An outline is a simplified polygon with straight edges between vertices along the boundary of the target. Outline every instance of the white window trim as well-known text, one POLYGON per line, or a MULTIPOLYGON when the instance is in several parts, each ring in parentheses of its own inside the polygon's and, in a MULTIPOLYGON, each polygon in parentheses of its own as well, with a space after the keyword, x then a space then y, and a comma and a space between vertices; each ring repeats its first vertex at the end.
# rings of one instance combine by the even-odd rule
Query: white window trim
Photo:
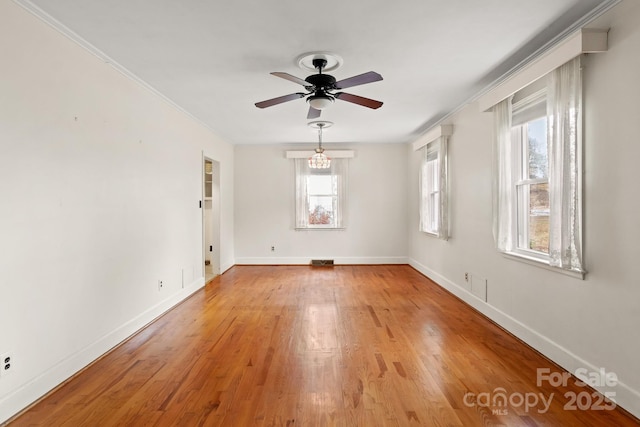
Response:
POLYGON ((422 188, 421 179, 424 159, 421 159, 419 170, 419 186, 418 190, 419 208, 419 222, 418 227, 420 231, 426 235, 436 237, 443 240, 447 240, 450 236, 449 205, 449 198, 448 183, 449 179, 448 164, 448 150, 449 138, 453 133, 453 125, 437 125, 426 133, 413 143, 413 147, 414 151, 423 150, 428 150, 428 145, 438 142, 440 145, 439 152, 440 160, 445 173, 441 174, 440 187, 440 212, 438 226, 439 231, 435 233, 431 231, 423 230, 421 225, 422 221, 422 188))
POLYGON ((448 196, 447 183, 448 179, 447 160, 447 137, 443 136, 421 148, 423 150, 423 157, 421 161, 419 182, 420 204, 420 224, 419 228, 421 232, 447 241, 449 236, 448 213, 448 196), (424 177, 424 169, 429 161, 429 157, 430 153, 437 153, 437 157, 438 161, 434 173, 438 175, 438 182, 436 187, 431 185, 426 189, 428 193, 424 194, 426 183, 423 181, 424 177), (431 222, 435 222, 435 230, 429 225, 425 223, 425 209, 430 211, 434 209, 437 213, 434 218, 428 215, 431 222), (427 203, 424 202, 425 197, 431 199, 434 194, 438 194, 437 202, 427 203))
MULTIPOLYGON (((343 162, 335 174, 338 176, 338 185, 336 205, 336 212, 339 212, 338 225, 308 224, 308 195, 305 190, 304 195, 300 194, 302 189, 298 187, 300 178, 298 174, 298 168, 306 164, 306 159, 310 156, 307 150, 304 157, 300 156, 291 158, 295 159, 294 168, 294 178, 295 182, 294 195, 294 230, 299 231, 341 231, 346 229, 346 218, 347 182, 348 168, 347 157, 337 158, 331 167, 332 169, 336 167, 337 162, 343 162), (300 214, 307 219, 305 226, 301 226, 300 214), (300 198, 305 197, 304 204, 304 208, 302 208, 300 198), (300 213, 301 208, 305 213, 300 213)), ((335 197, 332 194, 328 196, 335 197)))
POLYGON ((577 279, 584 280, 586 272, 581 272, 573 270, 568 270, 553 266, 550 265, 546 262, 537 258, 524 254, 517 252, 501 252, 502 256, 507 259, 524 263, 530 265, 538 267, 557 273, 563 274, 577 279))
POLYGON ((588 53, 606 52, 608 47, 608 29, 598 29, 582 28, 560 41, 554 46, 529 63, 512 72, 507 78, 489 90, 478 99, 479 110, 484 112, 491 111, 494 106, 540 78, 581 54, 588 53))
POLYGON ((413 144, 413 150, 416 151, 439 138, 445 136, 449 136, 453 135, 453 125, 437 125, 424 134, 417 140, 413 144))
MULTIPOLYGON (((324 154, 331 158, 355 158, 355 150, 326 150, 325 148, 324 154)), ((308 158, 313 154, 313 148, 308 150, 291 150, 285 151, 285 158, 289 159, 293 159, 308 158)))

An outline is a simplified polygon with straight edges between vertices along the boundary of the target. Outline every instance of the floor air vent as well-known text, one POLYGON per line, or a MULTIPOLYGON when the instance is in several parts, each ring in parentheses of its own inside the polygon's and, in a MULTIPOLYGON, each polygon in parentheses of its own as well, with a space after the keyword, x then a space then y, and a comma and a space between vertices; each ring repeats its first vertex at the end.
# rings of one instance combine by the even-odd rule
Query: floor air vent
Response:
POLYGON ((333 266, 334 264, 334 260, 332 259, 312 259, 311 261, 311 265, 314 266, 333 266))

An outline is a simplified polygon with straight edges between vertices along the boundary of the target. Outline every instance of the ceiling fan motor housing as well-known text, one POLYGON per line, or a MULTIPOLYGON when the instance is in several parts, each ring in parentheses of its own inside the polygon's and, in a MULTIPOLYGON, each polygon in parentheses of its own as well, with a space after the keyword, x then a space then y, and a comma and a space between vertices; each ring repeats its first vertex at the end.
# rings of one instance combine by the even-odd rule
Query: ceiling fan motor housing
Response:
POLYGON ((336 79, 332 76, 328 74, 314 74, 309 76, 304 80, 312 86, 314 86, 308 90, 323 90, 329 90, 333 89, 336 82, 336 79))

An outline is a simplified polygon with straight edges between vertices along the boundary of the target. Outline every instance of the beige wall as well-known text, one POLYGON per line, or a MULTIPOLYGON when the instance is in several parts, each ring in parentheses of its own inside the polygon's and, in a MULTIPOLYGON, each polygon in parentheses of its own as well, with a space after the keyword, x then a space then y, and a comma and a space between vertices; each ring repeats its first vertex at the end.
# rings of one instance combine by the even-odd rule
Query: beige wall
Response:
POLYGON ((0 354, 10 351, 14 361, 11 373, 0 378, 0 423, 204 284, 202 273, 202 217, 198 205, 202 189, 202 153, 221 163, 221 253, 223 269, 233 265, 233 147, 158 96, 75 44, 9 0, 0 0, 0 164, 0 326, 0 354), (158 291, 158 280, 164 280, 164 290, 158 291))
MULTIPOLYGON (((446 243, 417 232, 417 181, 410 179, 409 216, 409 255, 413 265, 571 372, 583 367, 592 373, 602 368, 617 375, 621 383, 601 390, 616 392, 617 402, 637 416, 640 412, 640 369, 637 356, 640 352, 640 342, 635 338, 640 320, 640 287, 637 275, 640 235, 638 220, 637 162, 640 157, 637 126, 640 115, 640 82, 636 72, 640 64, 640 2, 625 1, 589 26, 609 29, 609 52, 585 56, 584 65, 585 132, 584 255, 588 275, 582 280, 503 257, 493 247, 491 212, 491 158, 492 114, 480 112, 476 102, 468 105, 449 119, 455 130, 450 143, 452 238, 446 243), (464 278, 466 272, 488 281, 488 302, 482 302, 470 293, 464 278)), ((413 151, 409 156, 411 176, 417 173, 419 154, 413 151)))
MULTIPOLYGON (((405 168, 407 147, 402 144, 327 144, 326 149, 354 149, 355 157, 348 160, 348 196, 346 214, 346 229, 339 231, 294 231, 294 172, 293 159, 285 159, 285 150, 290 149, 301 150, 306 146, 302 144, 294 147, 278 146, 236 146, 235 205, 236 214, 235 231, 236 263, 267 264, 308 264, 312 258, 335 259, 335 263, 406 263, 406 191, 407 177, 405 168), (271 253, 270 246, 275 246, 276 250, 271 253)), ((309 153, 313 154, 314 144, 308 144, 309 153)))

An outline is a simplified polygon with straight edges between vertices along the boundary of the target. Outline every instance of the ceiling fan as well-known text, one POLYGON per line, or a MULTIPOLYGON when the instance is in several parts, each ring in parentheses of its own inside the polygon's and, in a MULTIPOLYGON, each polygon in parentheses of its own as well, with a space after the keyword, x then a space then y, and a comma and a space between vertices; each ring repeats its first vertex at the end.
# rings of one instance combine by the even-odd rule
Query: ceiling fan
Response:
POLYGON ((337 99, 349 102, 374 109, 381 107, 383 103, 379 101, 343 92, 334 92, 336 91, 355 86, 382 80, 382 75, 372 71, 338 81, 332 76, 328 74, 323 74, 323 68, 327 65, 327 60, 323 58, 314 58, 312 62, 318 73, 309 76, 304 80, 284 72, 271 72, 272 75, 297 83, 303 86, 307 92, 299 92, 259 102, 254 105, 259 108, 264 108, 301 98, 308 96, 307 101, 309 104, 308 119, 314 119, 319 118, 321 114, 321 110, 329 106, 337 99))

